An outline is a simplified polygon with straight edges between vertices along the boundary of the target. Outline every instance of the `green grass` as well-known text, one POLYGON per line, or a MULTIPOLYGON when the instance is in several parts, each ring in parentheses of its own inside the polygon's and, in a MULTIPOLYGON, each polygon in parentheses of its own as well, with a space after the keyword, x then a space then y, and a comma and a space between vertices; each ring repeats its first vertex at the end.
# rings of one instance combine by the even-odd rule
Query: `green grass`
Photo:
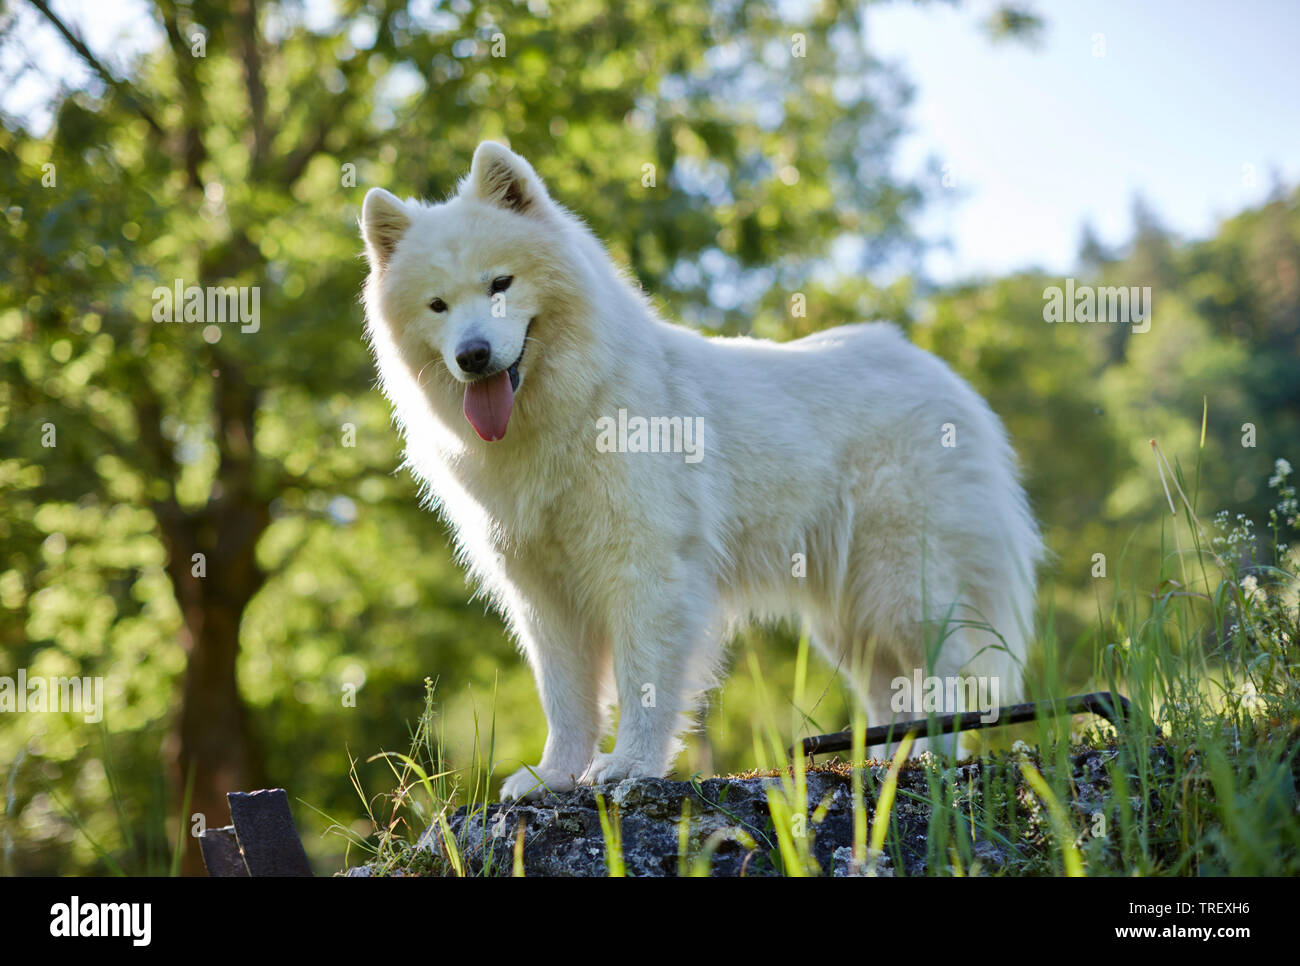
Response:
MULTIPOLYGON (((926 816, 925 874, 978 875, 991 871, 979 855, 981 845, 995 846, 1005 858, 1000 875, 1300 875, 1300 816, 1296 788, 1300 747, 1300 621, 1298 614, 1300 548, 1285 544, 1297 534, 1297 492, 1283 460, 1269 483, 1278 497, 1262 540, 1249 520, 1197 515, 1199 460, 1190 475, 1152 444, 1171 513, 1133 539, 1150 539, 1161 549, 1159 572, 1129 572, 1121 560, 1108 603, 1099 596, 1097 623, 1084 642, 1058 642, 1050 614, 1039 637, 1041 662, 1031 686, 1037 698, 1083 690, 1116 690, 1128 696, 1138 715, 1117 727, 1084 718, 1053 718, 977 736, 981 765, 976 775, 930 755, 894 760, 882 782, 876 769, 852 767, 854 867, 870 875, 886 855, 896 875, 905 867, 897 811, 926 816), (1066 680, 1054 656, 1067 643, 1087 649, 1093 659, 1088 681, 1066 680), (1072 776, 1073 755, 1099 748, 1104 775, 1072 776), (920 769, 924 782, 899 783, 901 769, 920 769)), ((434 853, 413 848, 416 835, 463 805, 485 823, 493 785, 492 731, 481 754, 476 726, 473 760, 457 771, 444 762, 432 684, 408 754, 385 756, 398 782, 393 792, 372 801, 356 783, 375 832, 365 839, 339 825, 377 870, 446 875, 523 873, 518 847, 512 869, 471 869, 448 834, 434 853)), ((754 764, 781 779, 768 791, 772 825, 757 838, 747 829, 736 830, 786 876, 823 875, 812 850, 827 803, 808 802, 807 763, 786 750, 817 725, 803 709, 808 657, 807 638, 800 641, 787 724, 777 719, 785 697, 770 692, 754 653, 741 656, 759 700, 752 728, 754 764)), ((678 874, 705 875, 717 840, 691 846, 686 811, 679 841, 678 874)), ((600 802, 610 875, 625 875, 617 813, 600 802)), ((852 761, 864 761, 861 714, 854 714, 852 761)))

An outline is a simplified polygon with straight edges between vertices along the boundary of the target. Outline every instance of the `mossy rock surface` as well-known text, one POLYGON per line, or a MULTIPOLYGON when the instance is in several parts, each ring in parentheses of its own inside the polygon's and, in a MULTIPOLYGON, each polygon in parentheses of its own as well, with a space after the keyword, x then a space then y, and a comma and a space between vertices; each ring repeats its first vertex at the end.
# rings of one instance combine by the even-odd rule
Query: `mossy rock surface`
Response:
MULTIPOLYGON (((681 816, 689 813, 686 866, 704 862, 713 876, 770 876, 784 874, 767 792, 783 795, 781 776, 769 771, 690 782, 661 779, 636 779, 546 796, 537 802, 496 803, 455 811, 448 824, 470 874, 511 874, 521 827, 523 869, 526 876, 607 876, 609 870, 597 796, 603 798, 608 815, 617 816, 625 873, 634 876, 676 876, 683 868, 679 853, 681 816)), ((891 836, 873 871, 878 875, 921 875, 956 871, 986 875, 1052 873, 1054 848, 1048 816, 1020 776, 1017 757, 997 756, 945 766, 930 758, 909 762, 900 773, 891 818, 891 836), (942 785, 953 813, 1013 815, 1012 822, 975 829, 965 853, 970 867, 930 869, 936 858, 926 839, 931 830, 931 799, 942 785)), ((806 773, 809 822, 796 819, 821 875, 852 876, 853 812, 851 769, 833 760, 806 773)), ((1076 748, 1070 756, 1067 810, 1076 830, 1086 835, 1100 812, 1110 820, 1118 818, 1110 777, 1118 758, 1118 748, 1076 748)), ((446 873, 436 826, 385 868, 352 869, 351 874, 424 875, 446 873)), ((878 761, 867 765, 864 798, 868 820, 875 812, 877 792, 886 779, 887 765, 878 761)), ((1152 775, 1171 770, 1166 750, 1152 748, 1152 775)), ((1052 766, 1031 755, 1035 767, 1051 776, 1052 766)), ((1142 802, 1130 799, 1130 808, 1142 811, 1142 802)))

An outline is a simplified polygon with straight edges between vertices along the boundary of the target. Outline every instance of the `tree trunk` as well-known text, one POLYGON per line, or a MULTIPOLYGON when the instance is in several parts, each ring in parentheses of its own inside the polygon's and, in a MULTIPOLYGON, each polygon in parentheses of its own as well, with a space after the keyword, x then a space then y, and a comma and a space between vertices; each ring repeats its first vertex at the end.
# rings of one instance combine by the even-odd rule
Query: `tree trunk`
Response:
POLYGON ((265 777, 260 747, 238 688, 237 671, 240 627, 245 609, 265 579, 254 558, 258 541, 269 522, 269 504, 254 491, 252 443, 256 398, 237 366, 227 362, 218 372, 214 414, 221 460, 211 499, 202 509, 188 513, 173 503, 160 509, 160 520, 168 549, 168 568, 185 623, 182 644, 188 654, 181 703, 169 750, 176 798, 186 826, 182 873, 198 875, 205 873, 197 841, 192 835, 193 816, 201 813, 206 827, 229 824, 226 793, 260 788, 265 777))
POLYGON ((258 742, 250 727, 248 715, 238 689, 236 667, 239 647, 238 630, 243 611, 213 600, 198 617, 202 625, 196 636, 192 628, 175 742, 174 777, 187 830, 182 866, 183 875, 205 874, 196 838, 192 836, 193 815, 201 814, 207 827, 226 825, 230 821, 226 793, 261 787, 263 768, 258 742))

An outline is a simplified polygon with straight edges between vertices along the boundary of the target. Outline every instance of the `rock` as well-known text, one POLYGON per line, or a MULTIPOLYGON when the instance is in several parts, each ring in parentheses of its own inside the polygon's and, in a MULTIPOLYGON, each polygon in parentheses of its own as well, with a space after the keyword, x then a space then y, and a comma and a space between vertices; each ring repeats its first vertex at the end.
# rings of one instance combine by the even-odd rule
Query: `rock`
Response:
POLYGON ((871 860, 868 855, 860 867, 855 867, 853 860, 853 849, 849 846, 842 846, 835 849, 833 854, 834 866, 831 873, 833 877, 893 877, 892 859, 886 853, 875 858, 873 873, 871 860))
MULTIPOLYGON (((595 797, 603 795, 608 813, 617 812, 625 870, 631 876, 676 876, 679 872, 679 832, 683 811, 689 804, 688 857, 691 862, 706 861, 713 876, 769 876, 779 874, 780 859, 767 798, 768 787, 781 785, 776 777, 713 778, 695 784, 659 779, 628 780, 595 788, 585 787, 560 795, 549 795, 537 803, 492 804, 469 815, 464 807, 451 816, 449 826, 473 871, 494 870, 508 875, 512 868, 514 847, 521 822, 524 827, 524 871, 527 876, 607 876, 606 846, 595 797)), ((837 846, 852 840, 852 796, 848 773, 814 772, 807 775, 809 813, 825 800, 828 811, 818 826, 803 833, 812 837, 814 855, 822 869, 830 870, 846 864, 836 857, 837 846)), ((909 840, 920 843, 923 863, 925 818, 904 807, 897 809, 898 819, 909 840)), ((435 826, 426 831, 419 846, 439 849, 440 834, 435 826)), ((893 874, 888 855, 880 861, 880 874, 893 874)), ((918 772, 911 780, 924 787, 924 777, 918 772)))
MULTIPOLYGON (((617 817, 625 870, 631 876, 674 876, 701 866, 714 876, 770 876, 782 874, 780 851, 768 800, 769 788, 783 795, 780 777, 772 773, 683 782, 660 779, 629 780, 545 797, 539 801, 461 807, 447 822, 470 874, 511 874, 517 837, 523 827, 523 868, 526 876, 607 876, 608 866, 596 795, 602 796, 609 814, 617 817), (684 810, 689 809, 686 859, 679 860, 679 834, 684 810)), ((866 874, 882 877, 924 875, 931 860, 951 872, 954 853, 929 855, 931 782, 942 782, 958 816, 1015 808, 1017 829, 1011 838, 978 827, 965 848, 964 874, 1011 874, 1033 866, 1050 870, 1054 848, 1045 812, 1019 775, 1016 756, 1002 756, 946 765, 927 755, 909 762, 900 772, 887 849, 866 869, 855 869, 852 860, 853 828, 852 771, 835 759, 807 772, 807 828, 792 827, 792 835, 802 834, 821 873, 840 878, 866 874), (1012 801, 983 802, 986 787, 1001 796, 1013 793, 1012 801)), ((1075 827, 1085 831, 1087 818, 1100 810, 1116 810, 1108 771, 1118 760, 1116 748, 1079 748, 1068 759, 1075 827)), ((433 825, 408 854, 422 859, 414 864, 400 857, 368 872, 375 874, 435 874, 443 870, 441 833, 433 825)), ((865 768, 864 804, 869 820, 874 816, 877 791, 886 778, 887 766, 875 761, 865 768)), ((1152 749, 1151 768, 1157 774, 1168 765, 1168 752, 1159 745, 1152 749)), ((1053 765, 1034 757, 1035 766, 1050 777, 1053 765)))

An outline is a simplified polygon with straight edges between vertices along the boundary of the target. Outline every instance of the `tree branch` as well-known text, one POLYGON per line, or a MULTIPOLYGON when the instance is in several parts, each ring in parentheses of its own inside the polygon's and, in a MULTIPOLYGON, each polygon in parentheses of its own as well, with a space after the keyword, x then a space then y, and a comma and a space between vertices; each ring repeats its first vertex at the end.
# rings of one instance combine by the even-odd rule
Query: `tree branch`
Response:
POLYGON ((63 37, 90 69, 98 75, 110 89, 119 94, 144 118, 154 132, 160 136, 165 136, 165 132, 139 95, 130 84, 115 77, 89 49, 81 37, 60 19, 43 0, 28 0, 38 10, 63 37))
POLYGON ((176 5, 170 0, 158 3, 168 41, 171 48, 178 82, 183 94, 183 138, 182 153, 188 181, 192 188, 202 190, 203 184, 198 168, 207 157, 202 138, 203 124, 203 92, 197 76, 189 46, 181 32, 176 5))
POLYGON ((262 77, 262 65, 257 5, 255 0, 244 0, 239 9, 238 16, 245 83, 250 109, 253 140, 250 166, 254 180, 258 177, 265 161, 267 151, 266 106, 266 90, 262 77))

